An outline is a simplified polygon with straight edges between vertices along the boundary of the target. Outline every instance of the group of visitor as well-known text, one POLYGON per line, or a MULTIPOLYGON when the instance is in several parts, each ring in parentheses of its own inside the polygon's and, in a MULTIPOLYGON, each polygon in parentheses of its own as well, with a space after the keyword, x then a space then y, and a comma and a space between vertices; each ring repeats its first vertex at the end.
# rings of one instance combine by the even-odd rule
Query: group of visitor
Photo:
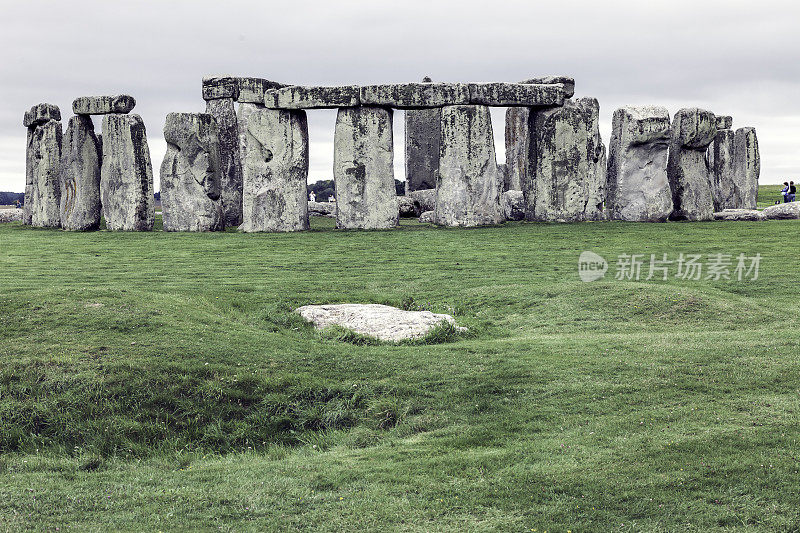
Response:
POLYGON ((784 187, 781 192, 783 196, 783 203, 794 202, 796 197, 796 187, 793 181, 784 182, 784 187))

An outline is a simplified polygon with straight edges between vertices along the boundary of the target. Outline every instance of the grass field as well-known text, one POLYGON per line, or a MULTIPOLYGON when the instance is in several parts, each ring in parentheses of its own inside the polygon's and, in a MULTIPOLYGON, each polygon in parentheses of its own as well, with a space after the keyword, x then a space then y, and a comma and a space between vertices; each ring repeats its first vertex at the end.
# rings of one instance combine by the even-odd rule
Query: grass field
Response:
MULTIPOLYGON (((312 232, 289 234, 73 233, 0 225, 0 527, 9 531, 213 530, 234 531, 800 531, 800 310, 796 221, 643 224, 589 223, 567 225, 510 223, 494 228, 447 230, 405 221, 399 230, 372 232, 335 231, 331 220, 314 218, 312 232), (451 313, 472 333, 430 345, 363 345, 312 330, 290 311, 299 305, 331 302, 379 303, 451 313), (618 254, 667 254, 674 260, 681 253, 762 255, 758 280, 615 280, 618 254), (590 249, 607 258, 611 267, 604 280, 584 284, 577 275, 578 255, 590 249)), ((766 190, 759 201, 768 204, 778 195, 766 190)))

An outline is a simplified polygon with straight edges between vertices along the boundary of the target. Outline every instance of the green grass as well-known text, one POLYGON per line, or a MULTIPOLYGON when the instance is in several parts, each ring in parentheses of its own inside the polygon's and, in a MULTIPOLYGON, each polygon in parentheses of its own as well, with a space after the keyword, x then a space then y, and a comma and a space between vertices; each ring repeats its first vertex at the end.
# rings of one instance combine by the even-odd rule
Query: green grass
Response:
POLYGON ((5 224, 0 234, 0 530, 432 531, 800 531, 797 489, 800 484, 800 310, 796 282, 799 253, 785 238, 800 229, 794 221, 643 224, 591 223, 565 225, 512 223, 497 228, 441 229, 406 221, 398 231, 337 232, 329 219, 313 219, 313 232, 286 234, 71 233, 5 224), (291 312, 298 305, 337 302, 380 303, 453 314, 471 333, 465 337, 444 329, 424 342, 393 345, 366 341, 341 331, 317 332, 291 312), (755 281, 617 281, 612 277, 618 253, 762 254, 760 277, 755 281), (610 260, 611 270, 601 282, 581 283, 576 260, 582 250, 593 250, 610 260))

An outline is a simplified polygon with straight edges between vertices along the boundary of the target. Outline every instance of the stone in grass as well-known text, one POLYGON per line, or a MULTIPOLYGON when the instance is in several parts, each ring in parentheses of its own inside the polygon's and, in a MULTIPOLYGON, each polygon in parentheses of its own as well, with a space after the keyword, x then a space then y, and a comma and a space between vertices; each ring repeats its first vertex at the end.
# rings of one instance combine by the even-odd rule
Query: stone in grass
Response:
POLYGON ((23 221, 23 209, 0 209, 0 223, 19 222, 23 221))
POLYGON ((434 223, 435 211, 431 210, 432 211, 426 211, 420 214, 419 221, 421 223, 425 223, 432 224, 434 223))
POLYGON ((764 209, 763 212, 764 217, 769 220, 784 219, 800 219, 800 202, 791 202, 770 206, 764 209))
POLYGON ((455 326, 455 318, 446 314, 438 314, 427 311, 408 311, 389 306, 377 304, 330 304, 328 305, 311 305, 303 306, 295 310, 306 320, 314 324, 316 329, 323 329, 333 326, 339 326, 359 334, 375 338, 382 341, 395 342, 423 337, 437 326, 448 323, 456 327, 459 332, 468 331, 464 328, 455 326))
POLYGON ((713 213, 714 220, 741 221, 761 221, 766 219, 765 215, 762 211, 746 209, 722 209, 724 210, 713 213))

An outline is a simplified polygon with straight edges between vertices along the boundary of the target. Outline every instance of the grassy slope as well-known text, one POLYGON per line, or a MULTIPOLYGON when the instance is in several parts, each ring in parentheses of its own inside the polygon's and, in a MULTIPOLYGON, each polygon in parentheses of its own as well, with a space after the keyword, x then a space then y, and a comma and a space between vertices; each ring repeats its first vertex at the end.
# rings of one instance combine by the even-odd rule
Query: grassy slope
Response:
POLYGON ((470 230, 435 229, 408 223, 401 230, 382 232, 333 232, 329 220, 314 219, 316 231, 294 235, 66 233, 7 225, 0 226, 0 445, 0 529, 107 529, 340 530, 573 530, 664 531, 744 528, 795 531, 800 527, 797 504, 799 420, 797 250, 785 246, 787 234, 799 230, 796 222, 662 224, 517 224, 470 230), (432 346, 357 346, 320 335, 297 321, 288 310, 300 304, 343 301, 375 302, 453 312, 476 336, 432 346), (762 253, 761 278, 757 282, 663 281, 581 283, 576 276, 577 255, 590 248, 612 260, 620 253, 762 253))

